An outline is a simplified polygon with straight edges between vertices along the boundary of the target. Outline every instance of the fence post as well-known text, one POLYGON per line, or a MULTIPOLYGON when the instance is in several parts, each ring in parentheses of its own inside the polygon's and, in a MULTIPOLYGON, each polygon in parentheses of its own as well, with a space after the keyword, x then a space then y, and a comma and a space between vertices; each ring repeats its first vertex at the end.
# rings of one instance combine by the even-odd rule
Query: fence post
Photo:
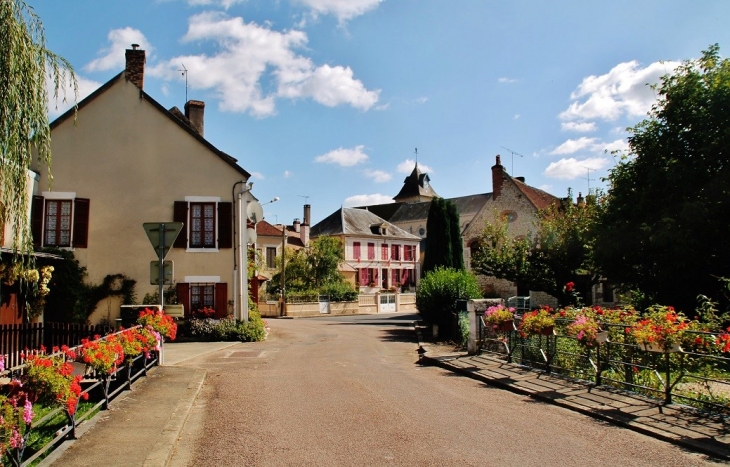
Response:
POLYGON ((478 350, 477 346, 478 324, 476 310, 476 303, 472 300, 467 301, 467 309, 469 320, 469 335, 467 345, 468 354, 473 355, 477 354, 478 350))

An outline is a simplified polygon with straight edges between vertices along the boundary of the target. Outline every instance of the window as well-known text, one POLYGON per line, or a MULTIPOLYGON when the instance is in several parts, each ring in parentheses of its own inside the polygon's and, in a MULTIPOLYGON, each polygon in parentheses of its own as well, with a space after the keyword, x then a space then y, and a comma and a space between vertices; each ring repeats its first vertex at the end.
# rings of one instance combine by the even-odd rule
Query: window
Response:
POLYGON ((88 243, 89 199, 75 197, 75 193, 62 193, 50 192, 45 196, 34 196, 31 211, 31 223, 34 245, 39 246, 71 247, 86 248, 88 243))
POLYGON ((391 282, 392 286, 397 287, 400 285, 401 279, 400 269, 392 269, 391 272, 392 278, 391 282))
POLYGON ((176 239, 172 247, 179 248, 209 250, 232 248, 233 244, 232 223, 232 202, 221 202, 215 197, 186 197, 186 201, 175 201, 174 206, 173 221, 184 223, 184 227, 176 239))
POLYGON ((415 246, 413 245, 404 245, 404 261, 414 261, 415 253, 415 246))
POLYGON ((360 243, 361 242, 353 242, 353 258, 358 260, 361 258, 360 243))
POLYGON ((275 269, 276 267, 276 248, 274 247, 267 247, 266 250, 266 264, 267 268, 271 269, 275 269))
POLYGON ((388 260, 390 259, 389 250, 389 245, 387 244, 383 244, 381 247, 381 259, 384 260, 388 260))
POLYGON ((374 260, 375 258, 375 244, 373 243, 369 243, 367 244, 368 250, 368 259, 370 260, 374 260))
POLYGON ((399 261, 401 260, 400 251, 400 245, 392 245, 391 250, 391 259, 395 261, 399 261))
POLYGON ((205 307, 214 308, 215 306, 215 288, 214 284, 190 284, 190 297, 191 311, 196 311, 205 307))

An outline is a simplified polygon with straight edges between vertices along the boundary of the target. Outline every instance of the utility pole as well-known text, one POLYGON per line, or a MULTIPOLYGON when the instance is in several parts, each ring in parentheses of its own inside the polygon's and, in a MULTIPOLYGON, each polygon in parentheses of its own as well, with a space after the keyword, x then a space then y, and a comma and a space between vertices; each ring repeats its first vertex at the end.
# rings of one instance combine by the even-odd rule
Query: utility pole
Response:
POLYGON ((282 260, 281 273, 280 283, 281 305, 280 316, 286 316, 285 276, 286 270, 286 252, 287 232, 286 225, 282 223, 282 251, 281 256, 282 260))

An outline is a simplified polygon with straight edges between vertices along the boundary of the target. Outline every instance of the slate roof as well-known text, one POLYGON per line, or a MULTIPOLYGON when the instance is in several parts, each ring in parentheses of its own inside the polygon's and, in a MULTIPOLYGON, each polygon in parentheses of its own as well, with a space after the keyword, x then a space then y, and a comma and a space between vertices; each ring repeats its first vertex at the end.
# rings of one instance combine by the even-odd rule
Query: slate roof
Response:
POLYGON ((383 226, 387 227, 387 232, 386 236, 390 238, 397 238, 409 240, 420 240, 419 237, 411 234, 369 211, 363 209, 353 208, 340 208, 324 219, 312 227, 310 233, 311 237, 345 235, 351 236, 372 237, 384 237, 379 232, 379 227, 383 226))
MULTIPOLYGON (((241 174, 247 179, 250 178, 250 173, 237 164, 237 160, 214 146, 190 126, 189 120, 177 108, 177 112, 165 109, 162 105, 144 91, 139 89, 140 98, 147 101, 160 112, 178 125, 178 126, 200 142, 213 153, 241 174), (183 118, 178 118, 181 113, 183 118)), ((122 71, 97 89, 78 103, 75 110, 73 107, 61 115, 50 124, 51 130, 70 118, 75 117, 76 113, 76 109, 80 111, 87 105, 114 85, 120 81, 125 79, 125 71, 122 71)))
POLYGON ((439 197, 429 184, 426 184, 430 179, 427 174, 421 173, 416 164, 412 172, 404 181, 404 184, 399 193, 392 199, 397 200, 404 198, 408 198, 416 196, 439 197))

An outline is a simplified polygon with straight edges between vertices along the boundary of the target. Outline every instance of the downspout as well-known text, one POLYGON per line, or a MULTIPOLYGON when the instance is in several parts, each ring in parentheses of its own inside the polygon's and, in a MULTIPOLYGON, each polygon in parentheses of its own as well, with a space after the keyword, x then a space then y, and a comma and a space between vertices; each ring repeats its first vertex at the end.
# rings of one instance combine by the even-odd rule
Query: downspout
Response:
POLYGON ((236 186, 245 183, 244 179, 233 184, 232 189, 232 203, 233 239, 233 256, 234 260, 233 277, 233 287, 234 315, 237 309, 238 293, 238 272, 237 257, 236 224, 236 213, 238 209, 238 205, 236 203, 236 197, 235 192, 236 186))

